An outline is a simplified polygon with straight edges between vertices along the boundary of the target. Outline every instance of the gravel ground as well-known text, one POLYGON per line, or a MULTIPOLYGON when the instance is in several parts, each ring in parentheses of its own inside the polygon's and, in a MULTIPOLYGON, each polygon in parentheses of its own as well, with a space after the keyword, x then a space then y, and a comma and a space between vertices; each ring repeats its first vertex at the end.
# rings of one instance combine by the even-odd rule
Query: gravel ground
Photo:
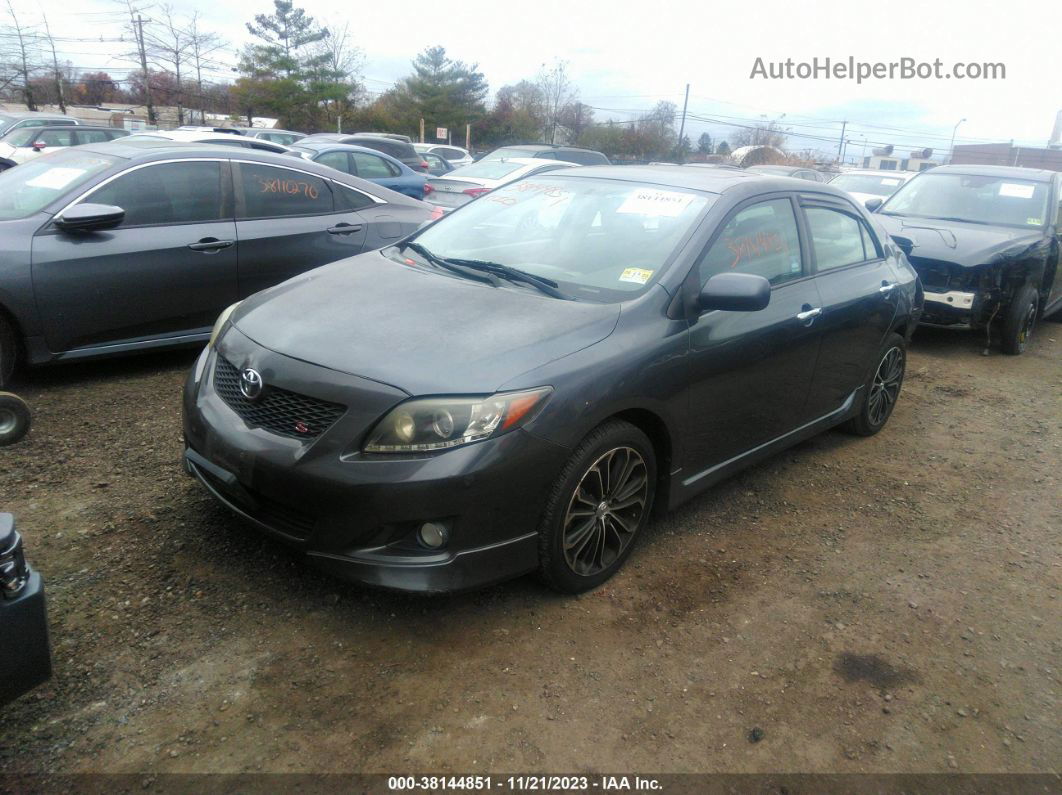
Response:
POLYGON ((35 409, 35 427, 25 442, 0 452, 0 506, 16 514, 31 559, 47 579, 56 671, 52 681, 5 708, 0 730, 0 772, 328 771, 333 772, 643 771, 1058 772, 1062 755, 1059 665, 1062 658, 1062 325, 1045 322, 1025 357, 980 356, 980 341, 971 335, 922 331, 913 343, 904 393, 887 430, 870 440, 829 432, 735 478, 651 526, 623 572, 599 590, 576 598, 559 597, 527 578, 469 595, 426 598, 370 592, 329 579, 217 506, 180 468, 179 390, 194 355, 186 353, 39 370, 18 387, 35 409))

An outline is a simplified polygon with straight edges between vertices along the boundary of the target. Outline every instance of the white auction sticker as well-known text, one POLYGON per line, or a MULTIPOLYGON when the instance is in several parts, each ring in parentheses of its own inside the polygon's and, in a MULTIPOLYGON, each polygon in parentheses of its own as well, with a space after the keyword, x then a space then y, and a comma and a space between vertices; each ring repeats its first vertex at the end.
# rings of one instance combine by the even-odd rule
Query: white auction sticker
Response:
POLYGON ((1033 196, 1035 186, 1030 184, 1006 183, 1001 183, 999 190, 998 195, 1010 197, 1027 199, 1033 196))
POLYGON ((86 173, 84 169, 68 168, 63 168, 54 168, 25 182, 25 185, 32 187, 37 187, 56 190, 62 189, 79 177, 86 173))
POLYGON ((653 189, 643 189, 635 192, 629 196, 616 211, 617 213, 672 217, 677 216, 694 200, 693 194, 653 189))

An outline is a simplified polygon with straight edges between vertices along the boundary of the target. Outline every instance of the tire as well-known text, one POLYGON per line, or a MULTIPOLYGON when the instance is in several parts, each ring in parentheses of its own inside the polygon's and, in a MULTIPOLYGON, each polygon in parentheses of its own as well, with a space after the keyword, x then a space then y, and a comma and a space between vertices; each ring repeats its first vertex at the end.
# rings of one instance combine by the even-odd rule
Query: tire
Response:
POLYGON ((656 486, 656 460, 651 442, 640 429, 624 421, 610 420, 595 429, 575 449, 551 490, 539 529, 539 573, 544 582, 552 588, 563 593, 580 593, 596 587, 607 580, 621 568, 649 519, 656 486), (610 479, 612 484, 602 483, 602 477, 610 479), (621 509, 615 506, 620 502, 627 503, 621 509))
POLYGON ((1015 293, 1008 305, 1004 314, 1001 344, 1004 353, 1010 355, 1020 355, 1025 351, 1035 325, 1039 308, 1039 293, 1034 284, 1024 283, 1015 293))
POLYGON ((15 371, 18 358, 18 342, 13 328, 1 312, 0 315, 0 388, 9 387, 15 371))
POLYGON ((11 445, 21 440, 29 431, 31 424, 31 414, 27 405, 22 399, 11 393, 5 392, 0 392, 0 447, 11 445))
POLYGON ((873 369, 864 389, 865 396, 858 413, 841 426, 843 430, 861 436, 871 436, 877 433, 884 427, 892 413, 901 391, 906 365, 906 341, 900 334, 890 333, 880 349, 873 369))

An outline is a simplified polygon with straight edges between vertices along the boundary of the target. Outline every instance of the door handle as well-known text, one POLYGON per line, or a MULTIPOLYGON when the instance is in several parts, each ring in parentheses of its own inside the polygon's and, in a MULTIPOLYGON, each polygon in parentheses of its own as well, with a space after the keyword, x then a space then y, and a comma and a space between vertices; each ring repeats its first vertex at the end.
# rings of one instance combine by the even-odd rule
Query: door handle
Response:
POLYGON ((896 288, 896 284, 885 281, 884 280, 879 288, 879 293, 886 295, 892 292, 896 288))
POLYGON ((341 223, 326 229, 327 233, 335 235, 346 235, 358 232, 364 228, 363 225, 353 225, 345 223, 341 223))
POLYGON ((812 308, 801 312, 796 315, 796 319, 801 322, 810 321, 822 314, 822 308, 812 308))
POLYGON ((210 253, 233 246, 235 241, 229 240, 221 240, 208 238, 189 245, 188 249, 210 253))

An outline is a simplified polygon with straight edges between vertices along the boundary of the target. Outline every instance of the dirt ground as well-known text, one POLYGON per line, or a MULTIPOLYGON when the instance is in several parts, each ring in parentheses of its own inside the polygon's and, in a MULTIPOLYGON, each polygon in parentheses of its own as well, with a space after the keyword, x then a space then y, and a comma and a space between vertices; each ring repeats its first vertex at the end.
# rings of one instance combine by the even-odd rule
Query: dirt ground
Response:
POLYGON ((650 527, 622 573, 597 591, 573 599, 551 594, 530 577, 469 595, 426 598, 370 592, 332 580, 217 506, 180 468, 179 391, 193 354, 156 356, 35 371, 18 388, 36 410, 30 438, 0 453, 0 506, 16 514, 30 558, 46 577, 56 671, 52 681, 4 709, 0 728, 0 772, 301 771, 412 773, 645 771, 1058 772, 1062 758, 1062 325, 1045 323, 1025 357, 983 356, 973 335, 920 331, 912 348, 904 393, 887 430, 870 440, 827 433, 737 477, 650 527))

